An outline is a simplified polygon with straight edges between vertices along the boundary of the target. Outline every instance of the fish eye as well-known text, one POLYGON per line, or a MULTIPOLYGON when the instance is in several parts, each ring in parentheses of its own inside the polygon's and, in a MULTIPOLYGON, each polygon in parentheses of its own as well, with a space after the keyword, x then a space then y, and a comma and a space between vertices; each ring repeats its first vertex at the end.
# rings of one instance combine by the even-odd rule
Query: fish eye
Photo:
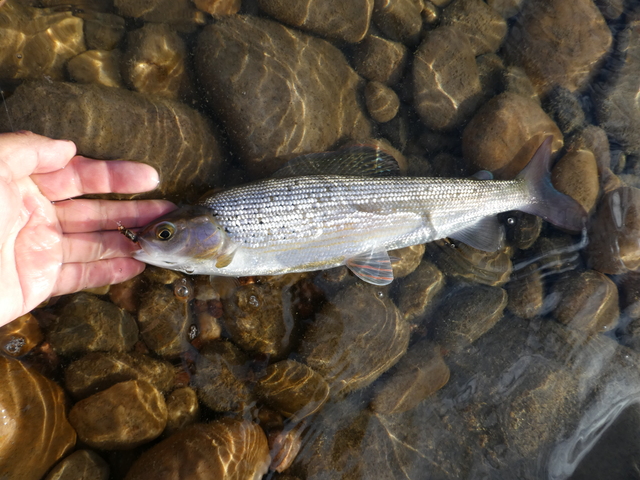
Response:
POLYGON ((166 241, 171 239, 175 232, 175 226, 171 223, 167 222, 163 222, 158 225, 155 230, 155 234, 157 239, 162 241, 166 241))

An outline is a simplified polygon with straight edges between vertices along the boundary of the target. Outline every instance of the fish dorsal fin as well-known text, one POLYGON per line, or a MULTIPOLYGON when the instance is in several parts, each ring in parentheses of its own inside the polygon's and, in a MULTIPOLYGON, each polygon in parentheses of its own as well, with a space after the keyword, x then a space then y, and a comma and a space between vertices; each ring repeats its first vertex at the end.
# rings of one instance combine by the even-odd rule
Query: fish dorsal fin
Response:
POLYGON ((357 276, 361 279, 369 283, 380 286, 387 285, 393 281, 393 272, 389 254, 385 251, 378 251, 359 255, 349 259, 346 263, 347 267, 357 276))
POLYGON ((488 216, 482 218, 478 221, 457 231, 449 236, 479 250, 490 252, 494 252, 498 250, 502 247, 504 238, 504 230, 500 224, 496 216, 488 216))
POLYGON ((320 175, 367 176, 378 177, 399 175, 399 167, 395 158, 389 153, 375 146, 363 145, 357 145, 334 151, 314 153, 299 156, 292 159, 283 167, 275 172, 273 177, 278 178, 297 176, 320 175))

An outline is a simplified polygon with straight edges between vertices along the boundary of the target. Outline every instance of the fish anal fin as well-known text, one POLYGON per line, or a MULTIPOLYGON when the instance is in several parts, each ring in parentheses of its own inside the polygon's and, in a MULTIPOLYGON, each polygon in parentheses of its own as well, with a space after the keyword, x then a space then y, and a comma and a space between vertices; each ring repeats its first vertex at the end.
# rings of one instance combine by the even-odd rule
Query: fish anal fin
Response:
POLYGON ((504 239, 504 230, 500 224, 496 216, 493 215, 482 218, 476 222, 457 231, 449 236, 479 250, 490 252, 498 251, 502 246, 504 239))
POLYGON ((376 285, 381 286, 390 284, 394 280, 392 267, 389 254, 385 251, 362 254, 347 260, 346 265, 354 274, 364 281, 376 285))

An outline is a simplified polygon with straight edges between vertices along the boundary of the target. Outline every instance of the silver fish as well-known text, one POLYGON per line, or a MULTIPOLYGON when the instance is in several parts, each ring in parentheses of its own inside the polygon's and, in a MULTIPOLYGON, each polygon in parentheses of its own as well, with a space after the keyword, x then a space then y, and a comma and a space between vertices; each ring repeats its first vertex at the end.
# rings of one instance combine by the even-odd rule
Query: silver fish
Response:
POLYGON ((587 215, 576 201, 554 189, 549 179, 549 165, 551 154, 551 137, 547 137, 527 166, 516 179, 507 181, 468 179, 420 178, 386 176, 397 170, 397 163, 385 153, 370 147, 357 147, 357 151, 327 153, 299 157, 273 178, 230 189, 207 198, 202 204, 180 208, 147 225, 137 236, 141 249, 134 254, 135 259, 154 265, 193 274, 232 276, 272 275, 326 269, 346 264, 359 278, 373 284, 385 285, 394 280, 389 250, 450 237, 486 251, 500 249, 503 234, 495 214, 512 210, 519 210, 535 214, 567 230, 581 231, 587 215), (345 156, 358 161, 335 161, 345 156), (314 173, 300 176, 299 172, 314 173))

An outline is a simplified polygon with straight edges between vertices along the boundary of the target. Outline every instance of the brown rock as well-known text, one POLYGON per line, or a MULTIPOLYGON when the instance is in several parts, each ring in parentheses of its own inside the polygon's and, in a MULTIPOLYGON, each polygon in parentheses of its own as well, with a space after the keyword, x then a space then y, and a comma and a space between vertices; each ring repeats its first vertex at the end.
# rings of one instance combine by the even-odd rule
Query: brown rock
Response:
POLYGON ((513 177, 526 165, 540 145, 545 136, 553 134, 554 140, 551 150, 557 150, 562 147, 562 134, 555 124, 535 101, 507 92, 493 98, 483 106, 464 129, 462 144, 464 156, 478 168, 493 171, 501 170, 500 178, 513 177))
POLYGON ((200 415, 200 409, 196 392, 192 389, 188 387, 182 387, 174 390, 166 397, 166 405, 168 414, 167 423, 164 432, 165 435, 171 435, 177 431, 196 422, 200 415))
POLYGON ((574 272, 564 274, 555 284, 551 295, 557 295, 556 301, 558 302, 553 314, 557 320, 571 328, 583 331, 587 334, 599 333, 611 330, 617 324, 619 316, 618 295, 618 290, 615 284, 606 276, 596 271, 588 270, 580 273, 574 272))
POLYGON ((595 206, 599 191, 599 182, 597 165, 594 155, 588 150, 579 150, 568 153, 559 160, 553 168, 552 173, 552 182, 557 190, 575 199, 584 208, 586 212, 591 212, 595 206))
MULTIPOLYGON (((147 193, 145 197, 193 200, 210 188, 220 169, 222 158, 215 138, 208 123, 200 114, 181 103, 158 97, 149 97, 125 90, 99 86, 44 81, 26 83, 20 86, 6 103, 14 129, 25 129, 53 138, 73 139, 78 148, 78 153, 93 158, 134 160, 153 165, 158 171, 162 180, 157 190, 147 193)), ((3 114, 0 118, 0 131, 12 130, 3 114)), ((132 195, 122 195, 117 198, 128 197, 132 195)))
POLYGON ((37 320, 30 312, 1 327, 0 328, 0 351, 6 355, 17 357, 23 356, 33 350, 44 338, 44 337, 37 320))
POLYGON ((122 352, 130 350, 138 339, 138 329, 132 317, 128 313, 109 302, 103 301, 92 295, 84 293, 79 293, 71 296, 47 334, 47 338, 54 350, 61 355, 70 355, 95 351, 101 351, 122 352))
POLYGON ((389 373, 376 387, 370 407, 374 412, 381 414, 393 414, 411 410, 423 400, 441 388, 448 382, 450 373, 440 354, 440 347, 424 340, 412 346, 407 353, 392 369, 389 373))
POLYGON ((67 69, 72 80, 79 83, 89 83, 101 85, 107 87, 116 87, 120 88, 123 86, 122 79, 120 72, 120 55, 118 51, 95 50, 88 50, 71 59, 67 64, 67 69))
POLYGON ((263 175, 278 168, 284 162, 273 158, 283 156, 329 150, 338 140, 345 138, 361 139, 370 137, 370 126, 359 105, 356 93, 362 79, 349 67, 341 52, 327 42, 289 29, 275 22, 248 16, 232 16, 206 27, 199 36, 196 52, 196 64, 200 80, 217 115, 226 125, 228 131, 233 133, 231 140, 245 164, 253 173, 263 175))
POLYGON ((379 82, 372 81, 367 83, 365 90, 365 100, 368 112, 373 119, 381 124, 389 121, 397 115, 400 104, 398 97, 392 89, 379 82))
POLYGON ((401 42, 408 45, 414 45, 419 42, 419 37, 422 27, 422 3, 418 0, 375 0, 373 15, 373 21, 388 38, 392 40, 401 42))
POLYGON ((561 0, 532 0, 525 3, 516 23, 510 30, 505 46, 506 55, 513 63, 523 66, 539 93, 545 93, 558 84, 572 92, 584 87, 597 70, 598 64, 612 44, 612 35, 602 16, 591 0, 579 0, 568 2, 561 0))
POLYGON ((413 67, 413 75, 415 107, 424 123, 430 128, 436 130, 449 130, 459 126, 471 117, 481 99, 481 88, 475 58, 466 35, 453 27, 441 27, 430 32, 417 50, 413 67))
POLYGON ((258 3, 261 9, 281 22, 291 26, 310 31, 319 35, 334 38, 352 43, 360 42, 365 36, 368 30, 373 8, 373 0, 354 0, 347 2, 339 0, 259 0, 258 3))
POLYGON ((110 475, 109 465, 97 453, 87 450, 77 450, 56 465, 43 480, 108 480, 110 475))
POLYGON ((173 385, 174 377, 174 370, 172 365, 167 362, 155 359, 149 356, 138 353, 106 353, 94 352, 86 355, 70 364, 65 371, 65 388, 77 399, 81 399, 124 381, 133 380, 144 380, 150 383, 161 392, 166 392, 173 385))
POLYGON ((241 6, 242 0, 192 0, 198 9, 211 15, 217 17, 236 14, 239 10, 241 6))
POLYGON ((423 318, 432 301, 444 285, 445 282, 443 273, 435 267, 432 263, 425 260, 421 262, 417 269, 402 281, 401 287, 398 300, 398 307, 404 318, 407 322, 414 323, 419 323, 423 318))
POLYGON ((0 355, 0 381, 2 385, 0 392, 0 409, 2 420, 0 427, 0 478, 15 480, 28 480, 40 478, 61 458, 73 448, 76 442, 76 434, 67 420, 64 394, 61 388, 51 381, 17 361, 0 355))
POLYGON ((322 407, 329 397, 329 386, 320 375, 307 366, 293 360, 285 360, 268 366, 264 376, 260 378, 255 388, 256 394, 260 397, 270 406, 287 417, 294 417, 298 421, 316 412, 322 407))
POLYGON ((232 480, 259 479, 267 472, 271 460, 266 437, 259 426, 249 421, 242 421, 229 418, 224 418, 207 424, 197 424, 183 429, 144 453, 127 474, 124 480, 172 480, 178 478, 193 480, 219 479, 232 480))
POLYGON ((441 18, 441 25, 448 26, 454 26, 467 35, 475 56, 487 53, 497 52, 507 32, 507 25, 502 16, 482 0, 456 0, 443 10, 441 18))
POLYGON ((114 14, 91 11, 73 13, 84 20, 84 32, 85 42, 88 49, 101 50, 111 50, 115 49, 124 37, 125 31, 125 22, 123 18, 114 14))
POLYGON ((371 81, 377 81, 390 86, 396 84, 403 74, 407 63, 409 54, 407 48, 403 44, 396 42, 374 35, 367 35, 364 40, 354 47, 355 49, 353 61, 356 72, 365 78, 371 81))
POLYGON ((120 383, 76 403, 70 411, 69 420, 76 430, 80 439, 85 443, 93 448, 105 450, 128 450, 157 438, 163 431, 167 422, 167 410, 163 396, 148 382, 137 380, 120 383))

